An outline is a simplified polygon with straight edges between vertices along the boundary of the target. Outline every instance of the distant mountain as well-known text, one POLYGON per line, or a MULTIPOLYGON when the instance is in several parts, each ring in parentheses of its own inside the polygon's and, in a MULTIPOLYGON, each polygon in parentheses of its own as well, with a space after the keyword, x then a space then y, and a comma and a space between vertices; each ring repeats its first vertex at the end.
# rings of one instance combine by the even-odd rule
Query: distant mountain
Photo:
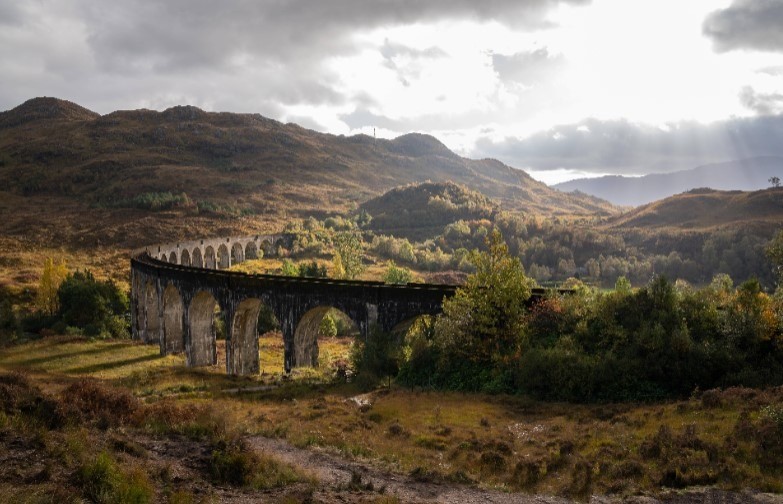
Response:
POLYGON ((161 112, 149 110, 118 111, 102 116, 73 103, 53 98, 36 98, 0 115, 0 235, 10 234, 45 242, 113 243, 119 240, 129 246, 177 238, 186 234, 255 230, 262 226, 278 226, 292 218, 348 210, 394 187, 424 181, 459 183, 499 202, 503 208, 548 215, 610 215, 618 210, 607 202, 588 195, 563 193, 533 179, 526 173, 490 159, 471 160, 458 156, 432 136, 411 133, 389 141, 362 135, 348 137, 323 134, 254 114, 212 113, 190 106, 176 106, 161 112))
POLYGON ((773 176, 783 177, 783 157, 756 157, 733 161, 702 166, 693 169, 667 173, 652 174, 640 177, 609 176, 586 179, 578 179, 554 185, 557 189, 568 192, 578 191, 604 199, 617 205, 630 206, 637 206, 696 188, 707 187, 720 190, 740 190, 751 191, 769 187, 768 179, 773 176))
POLYGON ((607 225, 611 228, 634 228, 647 230, 666 228, 674 230, 701 231, 723 228, 749 228, 769 234, 779 229, 783 220, 783 187, 748 192, 742 191, 721 191, 710 189, 696 189, 644 205, 609 219, 607 225))

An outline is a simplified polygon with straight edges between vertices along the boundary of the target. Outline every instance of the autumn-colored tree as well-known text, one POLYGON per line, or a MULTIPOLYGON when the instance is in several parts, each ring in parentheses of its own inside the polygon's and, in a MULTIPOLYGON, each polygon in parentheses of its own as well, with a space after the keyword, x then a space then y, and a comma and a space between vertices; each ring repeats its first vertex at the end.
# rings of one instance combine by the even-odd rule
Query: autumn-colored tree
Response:
POLYGON ((464 287, 458 289, 454 297, 444 301, 442 315, 436 324, 436 343, 453 366, 460 361, 480 366, 503 365, 509 359, 519 355, 525 338, 526 300, 530 297, 533 281, 526 276, 519 258, 511 256, 499 231, 495 230, 486 239, 488 251, 484 252, 473 251, 471 261, 477 270, 469 276, 464 287))
POLYGON ((334 241, 335 252, 333 259, 333 269, 332 273, 335 278, 342 279, 356 279, 365 269, 363 262, 363 247, 361 239, 358 234, 349 232, 344 232, 336 235, 334 241))
POLYGON ((413 276, 410 270, 406 268, 397 266, 393 261, 388 261, 387 269, 383 277, 383 281, 388 284, 407 284, 413 281, 413 276))
POLYGON ((40 311, 47 315, 52 316, 56 314, 59 308, 58 290, 68 273, 66 265, 63 260, 56 264, 52 258, 48 258, 45 263, 39 284, 36 300, 36 305, 40 311))

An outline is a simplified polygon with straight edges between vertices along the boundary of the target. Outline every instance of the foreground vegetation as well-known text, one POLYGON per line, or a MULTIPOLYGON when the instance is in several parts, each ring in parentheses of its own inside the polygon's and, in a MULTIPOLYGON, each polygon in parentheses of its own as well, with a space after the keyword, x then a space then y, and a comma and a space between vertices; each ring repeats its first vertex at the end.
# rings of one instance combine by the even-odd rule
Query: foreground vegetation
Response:
MULTIPOLYGON (((73 337, 55 337, 3 350, 0 354, 0 439, 5 455, 0 488, 21 502, 72 501, 81 497, 98 502, 195 502, 251 495, 263 488, 270 501, 297 501, 339 493, 345 501, 396 502, 376 488, 325 488, 307 471, 280 461, 274 454, 259 455, 251 448, 253 436, 279 437, 298 447, 324 450, 384 470, 408 474, 411 479, 583 498, 593 494, 656 494, 663 489, 708 484, 733 491, 746 488, 783 493, 783 388, 695 391, 688 399, 640 404, 571 405, 539 402, 519 396, 469 394, 386 388, 359 395, 356 385, 330 381, 325 375, 302 374, 275 387, 258 387, 270 377, 232 378, 221 374, 221 368, 187 369, 179 357, 159 357, 156 348, 123 341, 90 341, 73 337)), ((278 358, 261 353, 262 363, 278 358)))

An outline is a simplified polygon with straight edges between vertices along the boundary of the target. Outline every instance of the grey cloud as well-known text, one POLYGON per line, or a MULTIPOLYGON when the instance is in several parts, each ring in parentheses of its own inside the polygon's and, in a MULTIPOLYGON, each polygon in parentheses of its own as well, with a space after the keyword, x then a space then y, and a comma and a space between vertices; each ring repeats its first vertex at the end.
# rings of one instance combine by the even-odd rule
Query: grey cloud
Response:
POLYGON ((746 86, 741 91, 739 96, 741 104, 761 115, 770 115, 783 112, 783 94, 777 93, 757 93, 751 86, 746 86))
MULTIPOLYGON (((4 62, 4 89, 0 91, 0 107, 17 106, 19 97, 28 98, 32 87, 43 89, 48 95, 61 96, 73 86, 77 93, 69 97, 89 105, 94 94, 112 93, 121 104, 151 97, 127 96, 130 89, 147 87, 148 81, 171 86, 167 88, 151 87, 158 96, 177 94, 200 97, 207 102, 216 94, 248 89, 243 82, 253 78, 255 88, 253 94, 236 96, 236 100, 260 95, 283 104, 345 104, 350 98, 340 93, 340 78, 323 63, 332 56, 350 56, 360 49, 354 34, 379 28, 451 20, 496 21, 513 27, 544 28, 548 10, 559 3, 584 4, 590 0, 492 0, 480 2, 473 0, 389 0, 377 3, 360 0, 327 0, 315 2, 307 0, 228 0, 219 3, 209 0, 129 0, 121 2, 102 2, 91 0, 41 0, 30 4, 0 0, 0 19, 13 29, 0 30, 0 57, 4 62), (24 31, 37 46, 22 41, 15 46, 4 41, 4 33, 24 31), (74 56, 63 50, 55 61, 46 56, 58 48, 73 48, 74 56), (46 27, 69 27, 66 37, 46 27), (104 88, 110 81, 114 89, 104 88), (29 54, 20 57, 20 49, 29 54), (30 86, 34 74, 35 86, 30 86)), ((437 47, 416 54, 415 50, 392 44, 384 48, 388 56, 405 54, 419 58, 439 56, 437 47)))
POLYGON ((529 52, 522 52, 511 55, 493 54, 492 59, 493 66, 501 80, 517 82, 527 85, 535 85, 550 79, 565 63, 565 58, 561 55, 551 55, 546 47, 529 52))
MULTIPOLYGON (((509 0, 484 2, 439 0, 433 1, 403 0, 380 2, 368 2, 364 0, 339 0, 312 2, 306 0, 246 2, 237 0, 222 2, 219 8, 210 0, 137 0, 123 3, 101 3, 90 8, 90 41, 101 64, 111 65, 118 59, 124 64, 155 65, 157 70, 186 68, 201 65, 212 66, 224 64, 231 56, 245 54, 261 54, 273 60, 289 63, 292 58, 303 60, 317 60, 326 55, 352 50, 351 35, 356 31, 385 26, 450 19, 494 20, 526 26, 540 25, 549 7, 559 2, 552 0, 531 0, 524 2, 509 0)), ((586 3, 581 0, 565 0, 569 3, 586 3)))
POLYGON ((716 51, 723 52, 740 49, 744 49, 779 52, 783 52, 783 3, 779 0, 736 0, 727 8, 712 12, 705 20, 702 27, 703 33, 712 39, 716 51))
POLYGON ((757 73, 760 73, 772 76, 778 76, 783 75, 783 66, 767 66, 769 67, 764 67, 757 70, 757 73))
POLYGON ((406 87, 409 86, 410 80, 418 78, 427 60, 442 58, 448 56, 442 49, 433 46, 426 49, 417 49, 400 44, 391 42, 387 38, 379 50, 385 61, 384 65, 397 73, 398 78, 406 87), (400 57, 406 58, 403 62, 397 62, 400 57))
POLYGON ((783 155, 783 115, 746 118, 737 118, 705 125, 693 122, 672 123, 666 128, 633 123, 625 120, 606 121, 590 119, 574 124, 558 126, 523 139, 509 138, 496 143, 484 138, 478 141, 470 157, 494 157, 518 168, 538 170, 571 169, 598 173, 641 174, 653 172, 667 172, 696 167, 702 164, 762 155, 783 155))
POLYGON ((401 44, 390 42, 387 38, 380 50, 383 57, 387 60, 393 61, 397 56, 405 56, 416 59, 428 58, 430 59, 441 58, 448 55, 441 49, 435 46, 424 49, 420 49, 412 48, 401 44))

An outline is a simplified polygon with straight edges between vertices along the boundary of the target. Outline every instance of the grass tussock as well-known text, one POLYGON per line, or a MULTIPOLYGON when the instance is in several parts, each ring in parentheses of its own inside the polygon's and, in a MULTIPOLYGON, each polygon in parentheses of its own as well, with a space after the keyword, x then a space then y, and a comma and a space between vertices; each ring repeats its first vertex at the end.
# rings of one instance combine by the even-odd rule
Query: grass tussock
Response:
POLYGON ((212 478, 216 483, 259 489, 268 489, 284 487, 296 483, 308 483, 313 485, 318 484, 314 477, 278 460, 274 456, 260 454, 254 451, 241 441, 221 442, 215 445, 209 463, 209 471, 212 478))

